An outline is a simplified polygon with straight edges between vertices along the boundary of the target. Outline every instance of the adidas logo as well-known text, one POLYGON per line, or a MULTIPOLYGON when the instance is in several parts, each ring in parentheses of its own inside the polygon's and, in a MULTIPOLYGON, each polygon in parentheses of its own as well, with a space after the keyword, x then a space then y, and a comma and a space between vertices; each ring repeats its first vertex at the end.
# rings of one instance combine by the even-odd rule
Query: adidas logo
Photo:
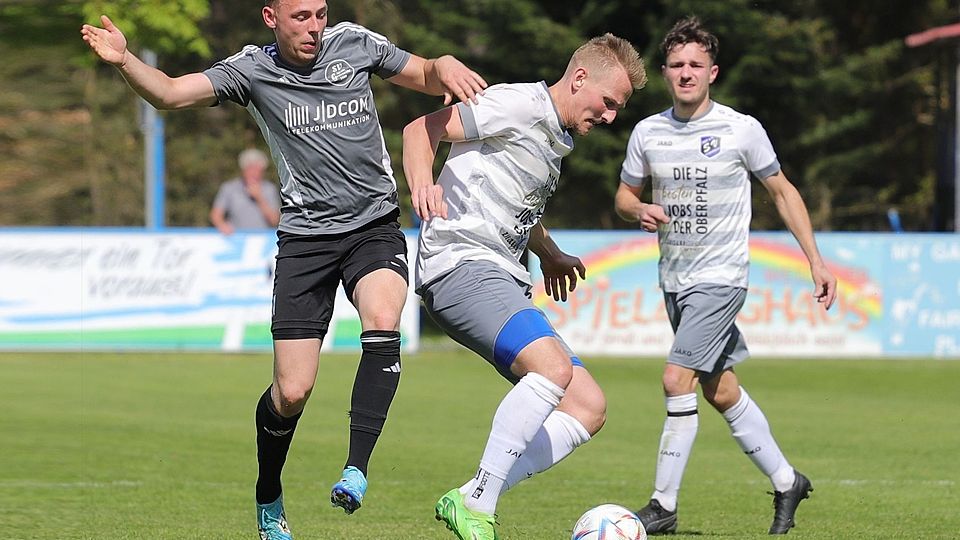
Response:
POLYGON ((382 371, 385 372, 400 373, 401 371, 400 364, 399 360, 392 365, 388 367, 382 368, 382 371))
POLYGON ((264 431, 273 436, 278 437, 282 437, 290 433, 293 429, 279 430, 273 430, 263 427, 264 431))

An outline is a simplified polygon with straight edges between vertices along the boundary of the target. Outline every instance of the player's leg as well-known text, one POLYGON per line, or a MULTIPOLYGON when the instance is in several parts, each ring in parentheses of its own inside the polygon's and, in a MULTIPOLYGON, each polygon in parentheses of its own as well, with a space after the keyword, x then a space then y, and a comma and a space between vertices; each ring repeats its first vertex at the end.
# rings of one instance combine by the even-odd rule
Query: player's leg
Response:
POLYGON ((740 385, 737 377, 731 368, 703 383, 704 398, 720 412, 728 423, 732 435, 740 447, 751 460, 770 480, 775 493, 775 517, 770 529, 771 534, 784 534, 793 526, 795 512, 801 500, 807 498, 812 487, 808 479, 790 465, 773 436, 768 422, 763 412, 740 385))
POLYGON ((291 538, 283 508, 281 473, 299 418, 315 383, 318 368, 320 344, 328 326, 332 312, 336 281, 331 281, 330 269, 336 267, 322 262, 328 258, 323 245, 310 238, 280 233, 274 288, 274 310, 272 328, 274 340, 274 371, 272 384, 263 394, 258 402, 255 415, 257 435, 258 475, 256 487, 258 523, 261 536, 273 540, 291 538))
POLYGON ((460 538, 494 539, 493 513, 507 475, 549 415, 557 408, 573 375, 570 357, 542 313, 532 307, 523 287, 505 270, 492 263, 473 261, 461 265, 439 279, 425 286, 421 292, 429 314, 447 334, 479 354, 496 367, 500 373, 515 384, 503 399, 494 416, 491 430, 477 473, 464 489, 466 496, 456 487, 444 495, 436 505, 437 520, 443 520, 460 538))
POLYGON ((345 255, 342 264, 345 288, 360 316, 362 328, 360 339, 362 351, 352 390, 350 414, 350 435, 348 455, 341 478, 331 489, 331 502, 349 514, 360 507, 366 491, 369 460, 381 433, 391 404, 398 388, 401 368, 399 323, 407 292, 406 241, 394 217, 388 217, 346 238, 341 247, 345 255))
POLYGON ((601 428, 605 422, 606 402, 603 392, 587 370, 578 361, 574 365, 572 378, 557 409, 549 415, 528 445, 525 451, 511 469, 504 485, 504 490, 511 488, 520 482, 548 469, 561 461, 577 448, 590 440, 601 428))
MULTIPOLYGON (((505 489, 507 477, 547 419, 557 408, 573 375, 573 368, 559 340, 552 336, 544 336, 524 345, 512 362, 503 356, 497 361, 508 365, 519 381, 504 397, 494 415, 492 426, 480 463, 477 474, 468 487, 465 495, 467 508, 493 515, 500 495, 505 489)), ((513 321, 504 326, 504 332, 519 331, 513 321)), ((531 309, 537 318, 544 316, 539 311, 531 309)), ((528 330, 520 329, 517 336, 525 334, 528 330)))
POLYGON ((726 366, 735 362, 725 353, 737 313, 742 305, 746 293, 744 289, 707 284, 701 284, 676 293, 665 293, 665 305, 676 336, 662 377, 667 413, 660 441, 654 491, 649 504, 637 512, 649 532, 670 532, 676 530, 678 497, 683 476, 699 426, 696 387, 699 381, 721 371, 726 366))
POLYGON ((273 384, 265 391, 258 402, 256 410, 258 474, 256 486, 258 525, 261 536, 273 540, 284 540, 291 537, 283 505, 281 479, 281 474, 294 433, 303 409, 312 389, 317 373, 320 343, 318 338, 274 341, 275 355, 273 384))
MULTIPOLYGON (((698 430, 699 422, 696 388, 698 380, 698 372, 693 369, 669 362, 664 369, 662 380, 665 397, 666 417, 663 425, 658 452, 655 474, 654 491, 648 504, 637 512, 648 533, 662 533, 675 531, 677 527, 677 505, 680 486, 698 430)), ((687 334, 677 334, 683 338, 687 334)), ((678 348, 675 341, 674 351, 678 348)))

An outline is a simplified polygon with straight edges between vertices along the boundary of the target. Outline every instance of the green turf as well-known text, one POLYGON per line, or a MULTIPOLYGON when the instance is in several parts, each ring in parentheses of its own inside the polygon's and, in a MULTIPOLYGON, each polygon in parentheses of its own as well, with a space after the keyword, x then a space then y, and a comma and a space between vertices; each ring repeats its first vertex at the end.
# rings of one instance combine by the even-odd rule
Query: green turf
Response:
MULTIPOLYGON (((255 470, 253 406, 271 376, 269 355, 105 354, 0 354, 0 405, 0 537, 19 539, 255 539, 252 495, 255 470)), ((960 362, 912 361, 814 361, 752 360, 739 369, 742 381, 766 413, 788 458, 811 478, 817 491, 801 508, 793 538, 957 538, 960 530, 960 390, 960 362)), ((433 504, 446 490, 467 480, 477 464, 495 406, 508 387, 483 362, 460 350, 406 356, 402 386, 371 466, 370 490, 359 513, 348 517, 328 506, 329 487, 337 477, 346 452, 348 398, 355 358, 329 355, 322 360, 320 379, 299 427, 284 476, 288 515, 297 539, 453 539, 432 517, 433 504)), ((639 507, 649 495, 663 413, 659 387, 660 360, 586 359, 609 399, 608 424, 598 437, 553 470, 520 485, 500 500, 500 536, 505 539, 565 539, 580 512, 604 501, 639 507)), ((706 411, 688 469, 681 497, 680 534, 674 538, 764 538, 772 513, 768 483, 737 448, 720 416, 706 411)))

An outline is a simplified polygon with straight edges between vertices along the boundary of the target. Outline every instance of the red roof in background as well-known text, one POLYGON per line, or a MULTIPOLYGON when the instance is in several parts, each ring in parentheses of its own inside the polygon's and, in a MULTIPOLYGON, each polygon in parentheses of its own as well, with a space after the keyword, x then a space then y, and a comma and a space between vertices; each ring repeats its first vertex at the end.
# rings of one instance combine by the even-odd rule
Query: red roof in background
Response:
POLYGON ((960 37, 960 23, 932 28, 921 32, 909 35, 905 38, 905 42, 908 47, 916 47, 925 45, 939 40, 960 37))

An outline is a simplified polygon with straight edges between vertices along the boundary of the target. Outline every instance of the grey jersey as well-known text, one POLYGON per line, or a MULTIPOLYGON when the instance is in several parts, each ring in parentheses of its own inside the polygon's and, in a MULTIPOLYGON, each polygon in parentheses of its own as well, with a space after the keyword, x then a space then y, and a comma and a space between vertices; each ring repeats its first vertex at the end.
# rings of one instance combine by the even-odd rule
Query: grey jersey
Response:
POLYGON ((320 54, 312 66, 297 68, 283 63, 275 44, 262 47, 250 45, 204 72, 213 84, 219 102, 232 101, 246 107, 259 126, 278 168, 282 200, 280 230, 300 234, 333 234, 351 231, 398 208, 396 186, 373 98, 370 80, 372 73, 386 79, 400 72, 411 56, 380 35, 358 25, 344 22, 324 30, 320 54))

